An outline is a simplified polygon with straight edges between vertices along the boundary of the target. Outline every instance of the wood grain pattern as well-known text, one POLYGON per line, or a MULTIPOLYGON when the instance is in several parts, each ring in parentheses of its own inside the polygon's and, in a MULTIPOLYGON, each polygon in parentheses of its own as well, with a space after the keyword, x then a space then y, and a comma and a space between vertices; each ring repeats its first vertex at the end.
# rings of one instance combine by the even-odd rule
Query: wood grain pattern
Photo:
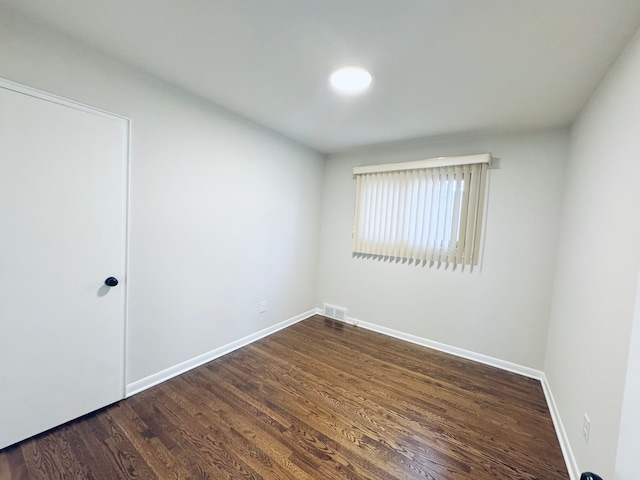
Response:
POLYGON ((58 479, 413 479, 446 480, 471 479, 565 480, 569 478, 541 387, 538 381, 316 316, 123 401, 0 451, 0 478, 9 480, 58 479))

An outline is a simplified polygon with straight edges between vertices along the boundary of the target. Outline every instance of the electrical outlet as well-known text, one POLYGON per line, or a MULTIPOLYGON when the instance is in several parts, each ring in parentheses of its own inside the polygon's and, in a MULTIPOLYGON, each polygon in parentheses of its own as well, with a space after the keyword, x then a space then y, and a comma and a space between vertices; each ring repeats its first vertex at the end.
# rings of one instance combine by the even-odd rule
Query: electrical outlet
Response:
POLYGON ((259 302, 259 313, 264 313, 266 310, 266 301, 263 301, 259 302))
POLYGON ((587 444, 589 442, 590 428, 591 422, 589 418, 585 412, 583 420, 582 436, 587 444))

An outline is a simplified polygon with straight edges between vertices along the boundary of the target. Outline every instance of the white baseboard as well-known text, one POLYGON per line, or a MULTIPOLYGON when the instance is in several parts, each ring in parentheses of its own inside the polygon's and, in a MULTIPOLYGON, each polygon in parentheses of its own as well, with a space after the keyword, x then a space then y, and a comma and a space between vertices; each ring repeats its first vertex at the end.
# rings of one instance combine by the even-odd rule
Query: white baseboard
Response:
POLYGON ((580 474, 578 466, 574 456, 546 376, 543 371, 538 370, 492 357, 406 333, 351 317, 347 317, 347 323, 399 339, 447 353, 531 378, 539 380, 541 384, 565 462, 571 480, 579 480, 580 474))
POLYGON ((360 320, 352 317, 348 317, 348 322, 356 326, 387 335, 405 341, 423 346, 446 353, 511 372, 532 378, 542 380, 544 375, 542 371, 474 352, 399 331, 372 323, 360 320))
POLYGON ((197 367, 258 340, 319 313, 319 309, 316 308, 308 311, 247 336, 178 364, 166 369, 129 384, 127 384, 125 394, 129 397, 197 367))
POLYGON ((581 474, 574 455, 570 445, 570 443, 564 427, 554 398, 546 376, 544 372, 541 381, 542 386, 548 406, 556 432, 570 477, 571 480, 578 480, 581 474))

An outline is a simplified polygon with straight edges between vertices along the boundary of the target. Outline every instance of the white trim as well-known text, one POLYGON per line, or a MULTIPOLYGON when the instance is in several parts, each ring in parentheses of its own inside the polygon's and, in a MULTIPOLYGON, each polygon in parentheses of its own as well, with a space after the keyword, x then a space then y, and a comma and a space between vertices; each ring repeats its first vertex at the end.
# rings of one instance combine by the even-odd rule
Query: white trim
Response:
POLYGON ((126 165, 125 176, 126 180, 125 191, 125 234, 123 278, 124 296, 124 315, 123 330, 122 353, 123 362, 122 369, 122 382, 121 384, 122 398, 126 398, 127 387, 126 380, 128 361, 129 363, 128 352, 129 304, 130 291, 129 284, 130 260, 131 230, 131 198, 132 184, 131 180, 132 176, 132 128, 130 119, 126 119, 127 123, 126 138, 127 141, 125 154, 126 156, 126 165))
POLYGON ((110 118, 115 118, 129 122, 129 118, 98 108, 72 100, 47 92, 14 82, 0 77, 0 88, 4 88, 15 92, 47 101, 99 116, 110 118))
POLYGON ((356 326, 380 333, 402 340, 463 358, 514 373, 539 380, 543 378, 544 374, 542 371, 485 355, 438 342, 414 335, 402 332, 372 323, 353 318, 348 316, 348 322, 356 326))
POLYGON ((353 317, 347 317, 347 323, 402 340, 463 358, 535 379, 540 381, 564 459, 571 480, 579 480, 580 472, 567 435, 565 430, 547 378, 544 372, 524 366, 485 355, 402 332, 393 329, 357 319, 353 317))
POLYGON ((581 474, 574 455, 565 429, 562 422, 561 417, 546 376, 544 372, 541 381, 542 386, 551 416, 565 461, 571 480, 578 480, 581 474))
POLYGON ((315 308, 254 333, 183 362, 134 382, 127 385, 126 390, 126 398, 141 392, 147 389, 204 364, 283 329, 319 313, 319 309, 315 308))
POLYGON ((474 164, 483 163, 491 164, 491 153, 478 154, 462 156, 442 157, 406 162, 365 166, 359 166, 353 167, 353 175, 357 175, 373 173, 379 173, 420 169, 474 164))

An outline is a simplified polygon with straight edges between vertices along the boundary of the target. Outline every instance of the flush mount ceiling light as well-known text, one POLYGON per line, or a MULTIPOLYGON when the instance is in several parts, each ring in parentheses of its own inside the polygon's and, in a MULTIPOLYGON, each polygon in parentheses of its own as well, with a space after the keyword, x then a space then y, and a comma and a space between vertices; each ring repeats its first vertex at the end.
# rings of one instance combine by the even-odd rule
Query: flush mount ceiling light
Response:
POLYGON ((369 87, 372 81, 372 77, 371 73, 362 67, 354 66, 347 66, 336 69, 330 76, 330 82, 334 89, 341 93, 350 94, 354 94, 361 93, 369 87))

